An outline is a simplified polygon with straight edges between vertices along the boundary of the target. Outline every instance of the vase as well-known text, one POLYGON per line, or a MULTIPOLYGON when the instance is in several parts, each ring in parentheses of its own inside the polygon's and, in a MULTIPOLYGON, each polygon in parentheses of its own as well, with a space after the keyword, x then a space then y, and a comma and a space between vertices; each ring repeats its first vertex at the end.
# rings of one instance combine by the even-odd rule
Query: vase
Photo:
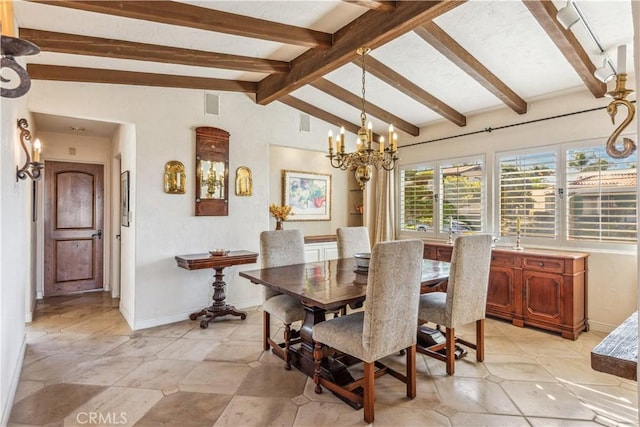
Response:
POLYGON ((277 220, 276 225, 275 231, 276 230, 284 230, 283 225, 283 221, 277 220))

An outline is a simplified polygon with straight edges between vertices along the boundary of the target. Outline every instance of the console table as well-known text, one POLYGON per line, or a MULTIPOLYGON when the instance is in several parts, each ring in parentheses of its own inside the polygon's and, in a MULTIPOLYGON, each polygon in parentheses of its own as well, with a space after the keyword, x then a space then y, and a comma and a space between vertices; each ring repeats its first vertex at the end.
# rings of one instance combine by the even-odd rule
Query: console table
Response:
MULTIPOLYGON (((512 324, 521 327, 528 325, 559 333, 565 338, 575 340, 581 331, 588 330, 586 309, 587 305, 587 285, 588 253, 534 249, 516 250, 498 247, 492 250, 487 303, 487 315, 510 320, 512 324)), ((445 243, 435 242, 425 242, 423 258, 450 262, 453 246, 445 243)))
POLYGON ((196 254, 175 256, 178 266, 188 270, 195 270, 208 268, 212 268, 215 270, 213 286, 214 290, 212 305, 190 315, 189 318, 193 321, 202 316, 206 316, 200 323, 200 327, 204 329, 207 328, 209 323, 217 317, 228 315, 239 316, 243 321, 246 317, 246 312, 237 311, 234 306, 226 304, 225 283, 223 279, 224 275, 223 272, 224 268, 236 265, 255 263, 259 254, 243 250, 237 251, 231 251, 226 255, 217 256, 206 254, 196 254))

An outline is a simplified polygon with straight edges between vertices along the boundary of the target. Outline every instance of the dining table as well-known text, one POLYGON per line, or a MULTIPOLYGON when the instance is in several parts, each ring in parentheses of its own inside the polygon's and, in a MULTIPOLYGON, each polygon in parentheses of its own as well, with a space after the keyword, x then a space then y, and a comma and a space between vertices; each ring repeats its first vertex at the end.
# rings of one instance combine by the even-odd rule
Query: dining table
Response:
MULTIPOLYGON (((256 284, 262 285, 281 293, 290 295, 300 300, 304 306, 305 316, 299 331, 300 335, 300 345, 290 347, 291 357, 291 365, 313 378, 315 367, 313 356, 314 343, 312 337, 313 325, 326 320, 326 313, 337 311, 348 305, 353 308, 360 307, 366 298, 368 270, 357 268, 354 258, 345 258, 242 271, 238 274, 256 284)), ((421 293, 432 292, 448 281, 450 266, 448 262, 423 259, 422 264, 421 293)), ((339 384, 346 384, 354 380, 347 370, 348 365, 336 359, 323 361, 320 374, 339 384)))

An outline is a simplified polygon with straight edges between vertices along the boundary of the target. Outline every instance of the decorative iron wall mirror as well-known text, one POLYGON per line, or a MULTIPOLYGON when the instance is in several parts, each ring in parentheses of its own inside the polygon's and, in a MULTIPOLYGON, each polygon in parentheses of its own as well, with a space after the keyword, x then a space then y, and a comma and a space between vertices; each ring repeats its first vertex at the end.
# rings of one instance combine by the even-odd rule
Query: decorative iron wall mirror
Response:
POLYGON ((229 133, 221 129, 210 127, 197 127, 196 132, 196 175, 195 186, 196 190, 195 211, 195 216, 228 216, 228 210, 229 139, 229 133))

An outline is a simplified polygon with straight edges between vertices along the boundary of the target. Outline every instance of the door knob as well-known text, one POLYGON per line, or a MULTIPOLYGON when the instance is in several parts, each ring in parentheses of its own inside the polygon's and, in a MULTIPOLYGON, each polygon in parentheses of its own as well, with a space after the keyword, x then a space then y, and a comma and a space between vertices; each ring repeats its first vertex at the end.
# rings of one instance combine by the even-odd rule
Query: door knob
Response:
POLYGON ((98 229, 96 233, 92 234, 91 237, 98 237, 100 240, 102 236, 102 230, 100 229, 98 229))

